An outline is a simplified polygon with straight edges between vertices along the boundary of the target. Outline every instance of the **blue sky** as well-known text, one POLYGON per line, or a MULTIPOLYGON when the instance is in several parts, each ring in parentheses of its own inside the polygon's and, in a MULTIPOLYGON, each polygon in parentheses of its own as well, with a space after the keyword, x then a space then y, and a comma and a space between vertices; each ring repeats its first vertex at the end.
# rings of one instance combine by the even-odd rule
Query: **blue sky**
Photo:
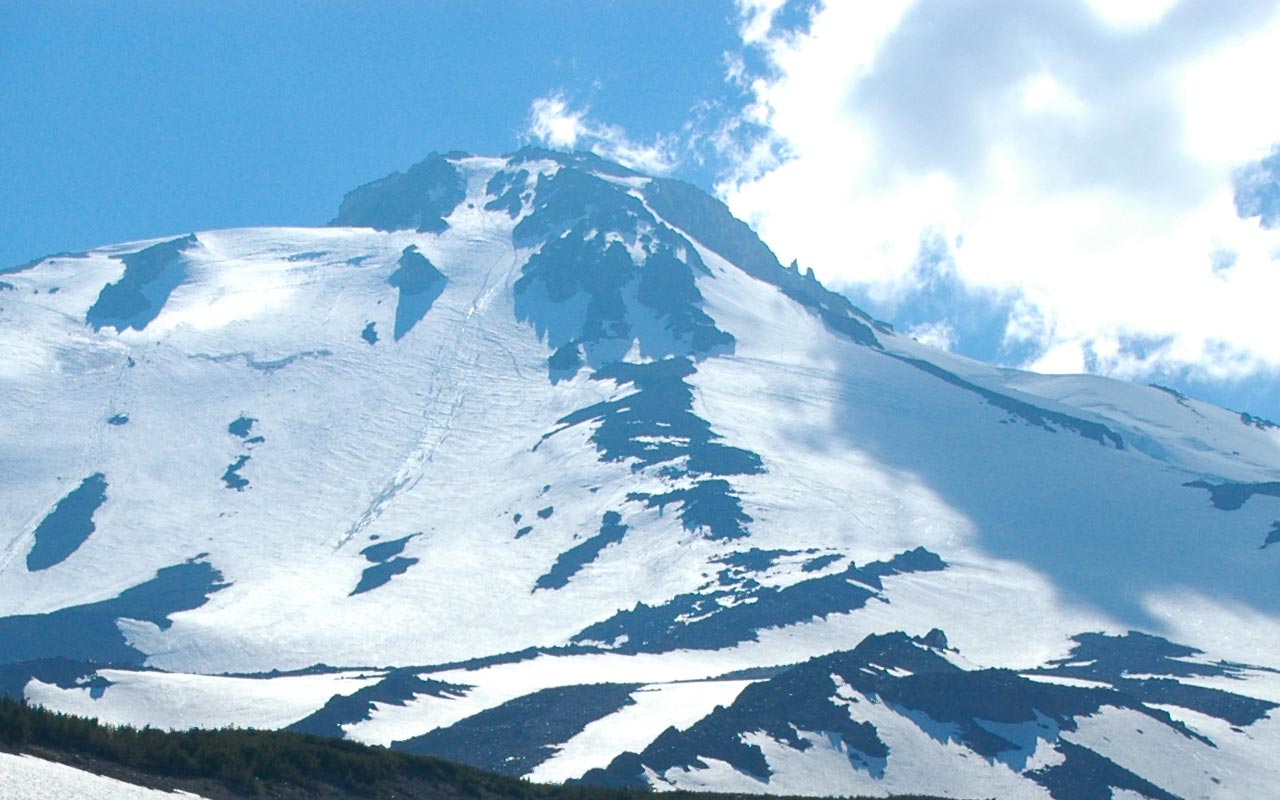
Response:
POLYGON ((591 150, 649 171, 666 172, 716 192, 778 252, 921 340, 996 363, 1053 372, 1092 372, 1158 384, 1280 420, 1280 326, 1272 309, 1280 292, 1280 156, 1280 105, 1270 101, 1280 65, 1280 0, 1152 0, 848 0, 769 0, 344 3, 154 2, 0 2, 0 265, 15 265, 51 252, 219 227, 321 224, 332 217, 345 191, 438 151, 507 152, 527 143, 591 150))
POLYGON ((722 53, 736 46, 736 10, 730 1, 614 3, 599 0, 451 3, 65 2, 10 2, 0 2, 0 165, 1 264, 20 263, 47 253, 188 230, 250 225, 323 223, 333 216, 345 191, 417 161, 434 149, 500 154, 527 142, 530 103, 556 90, 641 137, 681 128, 695 105, 726 96, 722 53))

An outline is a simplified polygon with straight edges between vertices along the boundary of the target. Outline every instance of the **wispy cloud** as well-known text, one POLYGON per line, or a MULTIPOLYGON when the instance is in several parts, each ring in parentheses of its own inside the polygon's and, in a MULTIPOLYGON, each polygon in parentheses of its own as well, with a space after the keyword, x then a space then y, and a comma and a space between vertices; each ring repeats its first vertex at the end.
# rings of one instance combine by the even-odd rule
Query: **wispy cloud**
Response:
POLYGON ((675 136, 658 136, 649 144, 633 140, 622 127, 592 120, 588 106, 574 107, 563 94, 557 92, 535 99, 531 105, 526 137, 553 148, 567 150, 583 149, 635 169, 652 174, 666 174, 676 169, 680 162, 677 155, 679 144, 675 136))
POLYGON ((1178 371, 1205 380, 1231 380, 1280 370, 1274 303, 1280 295, 1280 232, 1237 214, 1233 182, 1243 175, 1256 183, 1259 162, 1280 139, 1280 105, 1270 101, 1280 72, 1280 10, 1273 1, 1151 0, 1123 5, 1099 0, 952 3, 947 0, 889 0, 873 3, 833 2, 814 10, 803 31, 777 28, 783 4, 760 0, 739 0, 745 57, 728 59, 726 75, 750 92, 750 107, 721 126, 720 148, 736 162, 719 189, 734 211, 752 222, 785 261, 796 257, 824 278, 892 306, 921 293, 918 264, 924 240, 941 241, 960 285, 1003 298, 1004 349, 1045 371, 1094 371, 1126 377, 1178 371))

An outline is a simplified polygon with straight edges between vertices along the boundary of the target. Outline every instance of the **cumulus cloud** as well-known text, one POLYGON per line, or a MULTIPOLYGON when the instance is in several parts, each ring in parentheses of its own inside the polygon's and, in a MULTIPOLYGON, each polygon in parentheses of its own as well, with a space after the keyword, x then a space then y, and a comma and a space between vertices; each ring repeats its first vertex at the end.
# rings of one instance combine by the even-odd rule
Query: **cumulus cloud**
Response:
MULTIPOLYGON (((796 258, 825 281, 870 299, 877 309, 902 309, 921 297, 922 252, 945 248, 952 294, 999 300, 1001 351, 1043 371, 1093 371, 1132 379, 1167 372, 1220 381, 1280 370, 1280 344, 1273 307, 1280 294, 1280 229, 1268 225, 1270 150, 1280 139, 1280 105, 1273 100, 1280 69, 1280 9, 1275 2, 1047 0, 892 0, 830 3, 814 9, 803 31, 772 29, 784 5, 766 0, 740 0, 744 48, 766 63, 752 72, 747 58, 733 61, 729 76, 750 91, 750 106, 722 129, 721 149, 736 162, 718 189, 735 213, 749 220, 785 261, 796 258), (1254 187, 1243 208, 1237 209, 1236 183, 1254 187)), ((951 336, 938 339, 964 349, 965 327, 948 321, 951 336)))
POLYGON ((565 150, 587 150, 605 158, 647 173, 665 174, 674 170, 680 163, 677 154, 677 141, 675 137, 658 136, 650 145, 634 141, 622 127, 592 120, 587 106, 573 107, 562 93, 554 93, 535 99, 531 104, 527 137, 553 148, 565 150))

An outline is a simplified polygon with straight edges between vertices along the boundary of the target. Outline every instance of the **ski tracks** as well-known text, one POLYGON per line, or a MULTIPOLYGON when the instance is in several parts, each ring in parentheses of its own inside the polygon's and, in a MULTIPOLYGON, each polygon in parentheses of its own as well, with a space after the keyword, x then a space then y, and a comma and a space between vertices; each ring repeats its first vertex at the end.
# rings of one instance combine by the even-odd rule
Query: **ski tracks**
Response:
POLYGON ((333 549, 339 550, 377 521, 399 495, 414 488, 424 475, 439 449, 454 432, 454 420, 477 381, 487 380, 477 368, 486 342, 492 342, 491 334, 483 325, 484 313, 505 286, 505 278, 517 264, 517 253, 509 244, 486 268, 481 284, 459 323, 451 327, 453 334, 436 349, 426 381, 427 390, 423 424, 419 430, 417 441, 396 471, 373 497, 367 507, 345 532, 333 549))

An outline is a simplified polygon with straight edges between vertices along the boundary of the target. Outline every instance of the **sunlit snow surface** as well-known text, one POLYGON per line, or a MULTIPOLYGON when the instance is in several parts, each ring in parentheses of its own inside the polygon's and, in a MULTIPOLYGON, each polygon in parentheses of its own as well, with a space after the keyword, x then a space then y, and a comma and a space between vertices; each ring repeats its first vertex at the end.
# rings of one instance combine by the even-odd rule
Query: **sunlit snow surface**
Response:
POLYGON ((176 798, 196 798, 200 796, 185 792, 165 792, 145 788, 35 757, 0 752, 0 800, 63 800, 67 798, 92 798, 96 800, 172 800, 176 798))
MULTIPOLYGON (((875 323, 800 274, 786 270, 714 201, 589 158, 525 151, 505 160, 451 156, 354 192, 338 221, 372 226, 209 231, 58 256, 4 276, 0 315, 0 688, 62 710, 157 727, 287 726, 315 714, 350 738, 389 746, 511 707, 544 689, 603 683, 633 685, 622 708, 587 709, 556 724, 573 735, 536 744, 531 778, 565 781, 645 750, 670 727, 684 731, 779 672, 752 673, 854 648, 872 633, 946 631, 945 659, 969 670, 1007 666, 1033 685, 1086 693, 1122 681, 1056 667, 1083 633, 1140 630, 1198 650, 1203 663, 1237 662, 1235 671, 1163 672, 1152 678, 1279 702, 1280 545, 1265 546, 1280 517, 1280 428, 1162 390, 1081 376, 1039 376, 997 369, 926 348, 875 323), (457 688, 432 694, 386 677, 391 667, 457 688), (93 475, 106 487, 97 505, 62 502, 93 475), (161 578, 176 569, 203 577, 178 597, 161 578), (18 663, 63 654, 77 663, 18 663)), ((880 767, 859 768, 824 731, 797 731, 798 749, 754 728, 735 732, 759 752, 772 774, 754 777, 706 751, 699 767, 657 773, 645 761, 628 774, 657 784, 765 792, 908 791, 1011 797, 1078 796, 1052 777, 1072 770, 1073 744, 1177 797, 1245 797, 1267 774, 1275 714, 1237 725, 1152 695, 1144 699, 1213 744, 1167 726, 1133 734, 1132 709, 1085 713, 1011 765, 933 731, 918 713, 870 698, 856 707, 890 753, 880 767)), ((906 686, 909 670, 884 674, 906 686)))

